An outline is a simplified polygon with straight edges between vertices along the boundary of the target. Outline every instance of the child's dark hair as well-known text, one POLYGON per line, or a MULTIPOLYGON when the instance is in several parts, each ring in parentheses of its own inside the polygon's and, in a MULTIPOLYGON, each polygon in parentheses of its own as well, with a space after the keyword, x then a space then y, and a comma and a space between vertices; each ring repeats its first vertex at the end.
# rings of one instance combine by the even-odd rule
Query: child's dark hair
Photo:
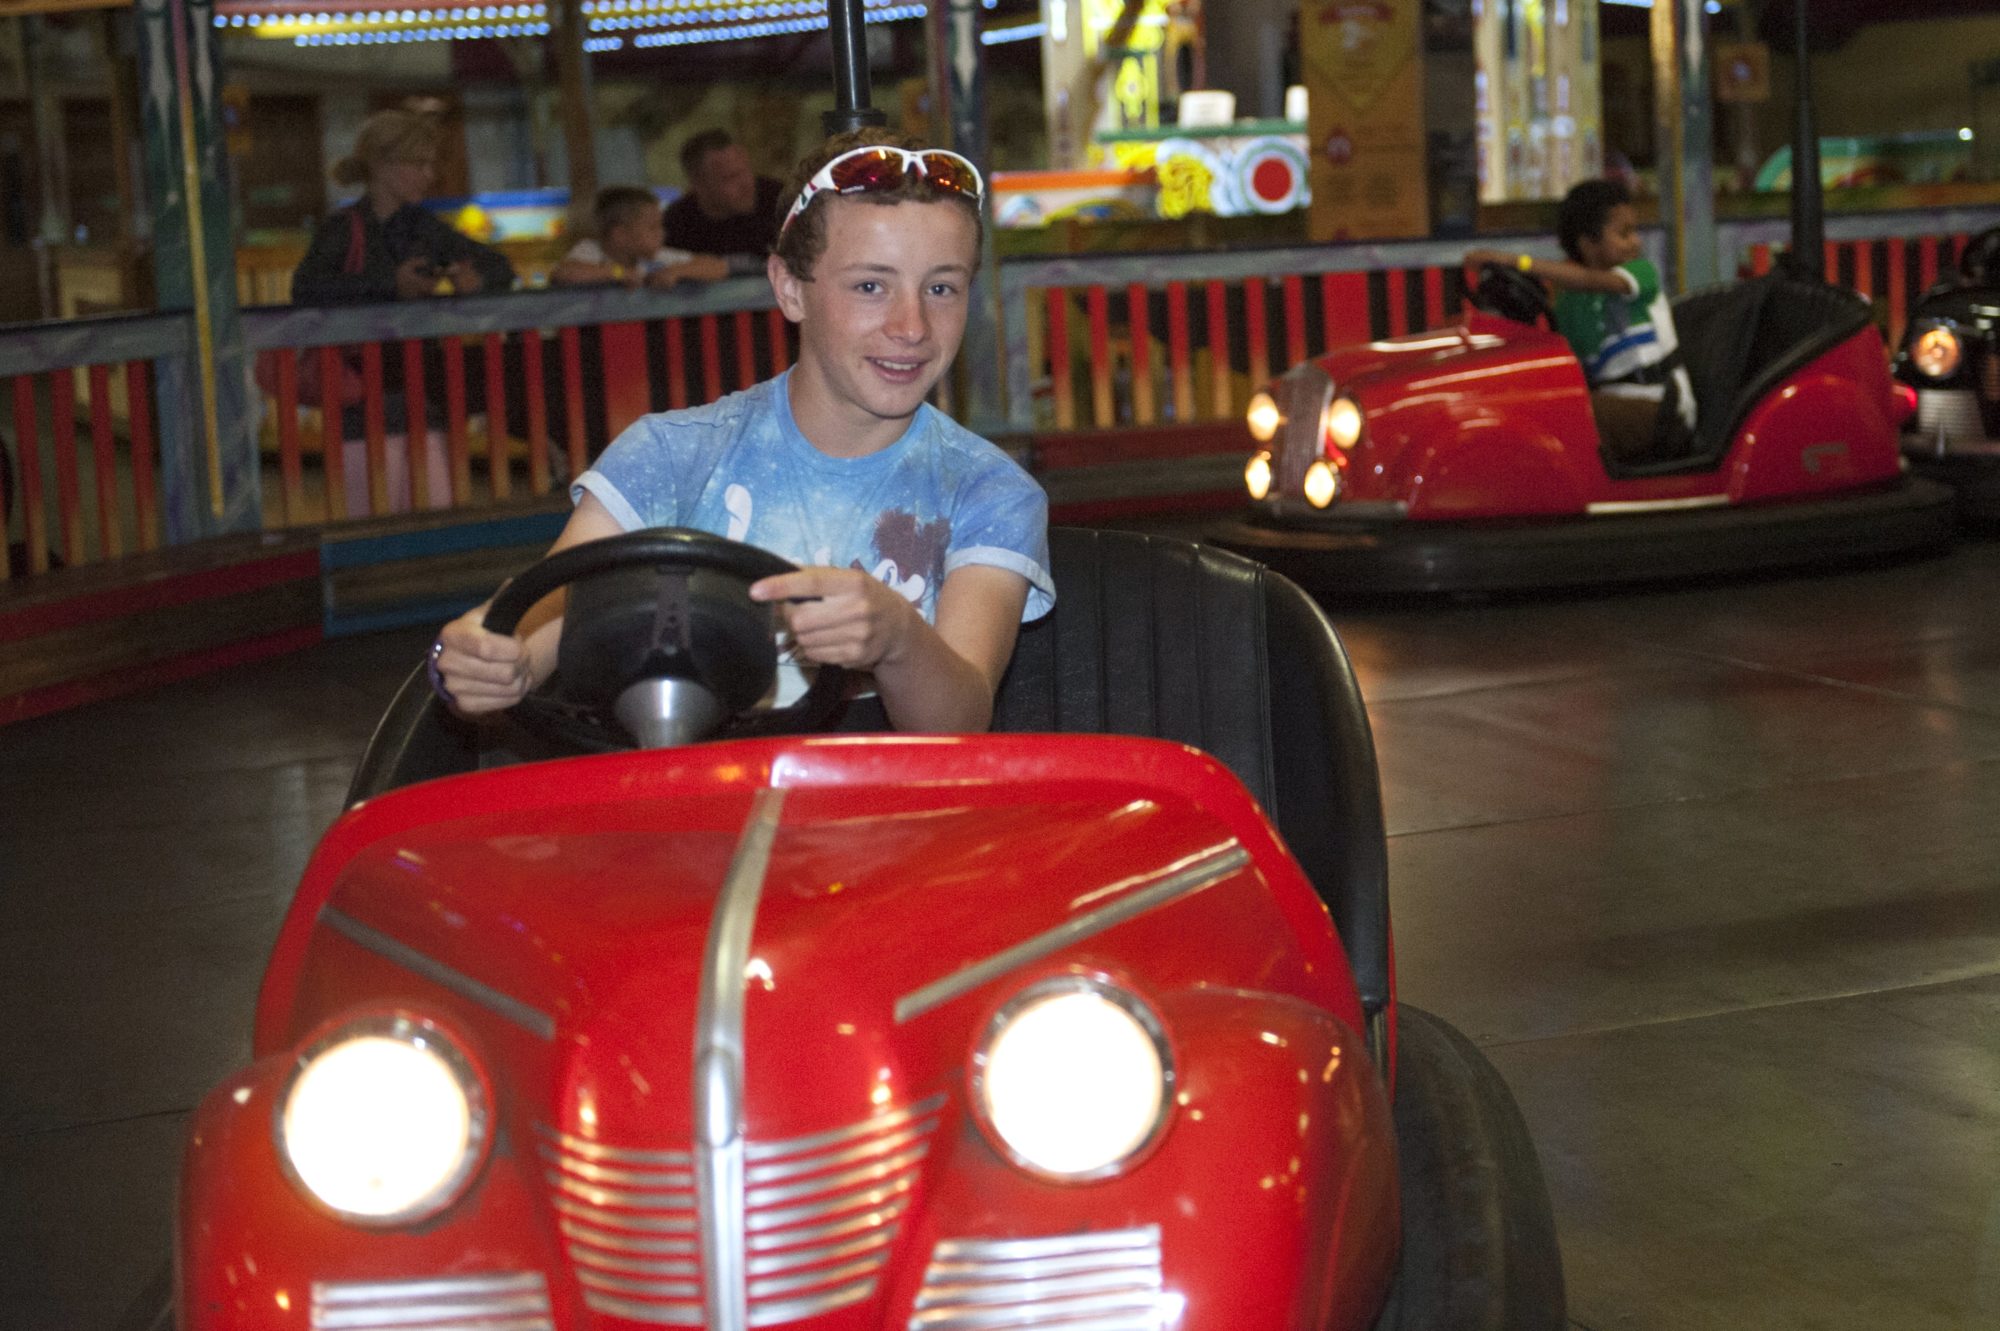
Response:
POLYGON ((659 201, 649 190, 635 186, 611 186, 600 191, 594 199, 593 212, 597 235, 601 240, 611 228, 650 211, 657 212, 662 208, 659 201))
POLYGON ((1601 236, 1614 207, 1632 204, 1630 191, 1620 182, 1602 178, 1583 181, 1571 189, 1562 200, 1557 214, 1557 232, 1560 245, 1572 261, 1583 262, 1579 244, 1583 238, 1601 236))

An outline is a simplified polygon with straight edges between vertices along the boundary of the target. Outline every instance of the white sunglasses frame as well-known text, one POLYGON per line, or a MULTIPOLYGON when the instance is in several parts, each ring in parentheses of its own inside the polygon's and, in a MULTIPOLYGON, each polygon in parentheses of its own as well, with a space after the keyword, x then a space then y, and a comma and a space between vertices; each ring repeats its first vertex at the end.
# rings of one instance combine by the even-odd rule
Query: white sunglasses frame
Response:
POLYGON ((967 196, 975 205, 983 204, 986 193, 986 183, 982 174, 970 160, 950 150, 938 148, 909 149, 887 144, 866 144, 843 152, 828 161, 803 187, 779 228, 780 237, 820 193, 831 191, 837 193, 862 192, 866 190, 840 190, 832 176, 833 169, 842 162, 869 153, 893 152, 903 159, 905 176, 913 166, 920 178, 928 179, 929 171, 923 160, 926 155, 937 154, 961 163, 971 174, 977 188, 967 196))

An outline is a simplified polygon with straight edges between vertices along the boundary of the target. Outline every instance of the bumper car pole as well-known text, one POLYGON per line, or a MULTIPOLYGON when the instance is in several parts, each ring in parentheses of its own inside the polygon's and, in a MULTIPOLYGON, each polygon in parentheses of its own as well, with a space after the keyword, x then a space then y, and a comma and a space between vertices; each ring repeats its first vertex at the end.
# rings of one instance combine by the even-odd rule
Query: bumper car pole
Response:
POLYGON ((829 33, 832 44, 836 107, 822 114, 823 128, 828 136, 886 124, 886 114, 871 106, 871 90, 862 0, 830 0, 828 11, 829 33))

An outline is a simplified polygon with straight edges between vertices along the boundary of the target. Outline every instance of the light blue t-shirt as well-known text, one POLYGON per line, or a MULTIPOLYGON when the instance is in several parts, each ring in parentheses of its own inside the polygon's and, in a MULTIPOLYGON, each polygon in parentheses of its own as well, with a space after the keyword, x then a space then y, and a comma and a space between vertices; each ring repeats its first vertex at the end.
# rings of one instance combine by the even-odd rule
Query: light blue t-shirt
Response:
POLYGON ((798 430, 789 407, 787 373, 703 407, 644 416, 627 428, 571 488, 572 501, 593 493, 626 530, 658 526, 691 527, 759 546, 798 564, 861 569, 898 591, 934 623, 937 589, 951 572, 966 565, 990 565, 1018 573, 1031 585, 1022 619, 1036 619, 1053 607, 1054 589, 1048 571, 1046 495, 1035 481, 1003 452, 925 403, 901 438, 883 450, 858 458, 834 458, 813 447, 798 430))

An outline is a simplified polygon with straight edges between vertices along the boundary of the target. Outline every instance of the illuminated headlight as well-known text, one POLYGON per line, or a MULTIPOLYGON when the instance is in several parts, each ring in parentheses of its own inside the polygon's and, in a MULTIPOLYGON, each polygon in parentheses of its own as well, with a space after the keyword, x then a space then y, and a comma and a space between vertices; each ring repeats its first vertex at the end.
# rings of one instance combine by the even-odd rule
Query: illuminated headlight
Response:
POLYGON ((1329 506, 1339 494, 1341 483, 1339 472, 1325 460, 1314 461, 1307 470, 1303 479, 1303 487, 1306 498, 1314 507, 1323 509, 1329 506))
POLYGON ((1283 421, 1283 414, 1275 401, 1267 392, 1259 391, 1251 400, 1246 413, 1246 421, 1251 434, 1259 443, 1268 443, 1275 437, 1283 421))
POLYGON ((281 1155, 297 1182, 316 1200, 351 1222, 374 1225, 410 1224, 433 1216, 457 1199, 471 1179, 486 1147, 490 1116, 484 1091, 467 1058, 431 1024, 407 1017, 384 1015, 348 1024, 303 1054, 278 1109, 277 1134, 281 1155))
POLYGON ((1359 406, 1349 398, 1343 397, 1334 400, 1328 409, 1326 420, 1326 435, 1333 445, 1343 451, 1352 450, 1358 442, 1362 431, 1363 418, 1359 406))
POLYGON ((1257 453, 1246 464, 1244 478, 1247 491, 1253 501, 1263 501, 1269 493, 1273 477, 1270 454, 1266 451, 1257 453))
POLYGON ((1150 1010, 1133 995, 1100 980, 1071 977, 1031 987, 997 1014, 974 1061, 974 1098, 980 1120, 1011 1160, 1028 1171, 1061 1181, 1082 1181, 1117 1174, 1159 1137, 1171 1102, 1172 1062, 1162 1028, 1150 1010))
POLYGON ((1938 323, 1926 327, 1912 343, 1909 355, 1912 364, 1921 374, 1934 379, 1945 379, 1956 373, 1962 361, 1962 346, 1957 331, 1948 324, 1938 323))

